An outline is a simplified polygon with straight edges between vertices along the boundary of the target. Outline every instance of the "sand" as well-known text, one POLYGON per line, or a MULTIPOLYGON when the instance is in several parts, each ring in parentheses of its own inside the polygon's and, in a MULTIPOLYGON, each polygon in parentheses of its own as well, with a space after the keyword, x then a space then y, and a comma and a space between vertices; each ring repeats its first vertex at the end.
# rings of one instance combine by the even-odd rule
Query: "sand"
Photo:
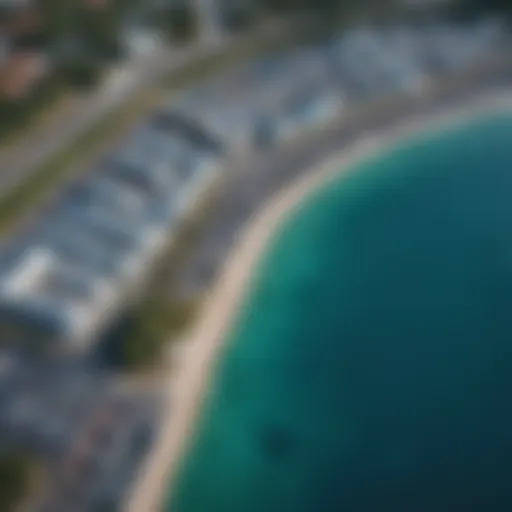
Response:
POLYGON ((313 192, 352 168, 358 161, 372 156, 409 135, 462 124, 474 116, 488 112, 508 110, 512 109, 512 93, 506 89, 481 97, 462 106, 455 107, 440 115, 421 116, 413 121, 389 127, 380 134, 369 137, 363 133, 356 142, 339 153, 318 164, 314 169, 269 200, 242 233, 220 274, 220 278, 208 296, 200 319, 186 339, 186 349, 181 358, 181 366, 174 371, 165 384, 169 399, 169 407, 162 421, 158 438, 144 465, 128 499, 125 510, 129 512, 156 512, 162 510, 170 492, 182 459, 191 440, 205 394, 230 329, 239 309, 241 301, 247 293, 255 268, 276 228, 286 222, 296 206, 313 192))

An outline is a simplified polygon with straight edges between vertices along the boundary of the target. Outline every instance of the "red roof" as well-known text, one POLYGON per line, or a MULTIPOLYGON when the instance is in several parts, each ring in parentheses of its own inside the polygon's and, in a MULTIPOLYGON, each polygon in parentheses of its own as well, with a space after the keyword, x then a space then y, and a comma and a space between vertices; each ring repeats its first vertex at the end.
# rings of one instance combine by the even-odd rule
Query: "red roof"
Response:
POLYGON ((12 54, 8 57, 0 70, 0 95, 8 99, 14 100, 19 99, 25 96, 38 84, 45 74, 47 69, 45 56, 35 52, 17 52, 12 54))

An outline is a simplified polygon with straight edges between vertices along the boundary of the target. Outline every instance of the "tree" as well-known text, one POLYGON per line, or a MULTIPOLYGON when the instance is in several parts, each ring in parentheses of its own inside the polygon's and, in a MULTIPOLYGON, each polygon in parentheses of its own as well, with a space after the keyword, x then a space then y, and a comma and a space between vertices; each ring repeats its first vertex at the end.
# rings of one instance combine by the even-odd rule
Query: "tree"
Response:
POLYGON ((155 335, 151 333, 146 324, 144 327, 138 326, 131 332, 127 336, 122 343, 120 354, 120 362, 123 367, 129 369, 136 369, 154 364, 160 354, 159 344, 155 335))
POLYGON ((63 80, 68 84, 80 88, 89 88, 96 85, 101 76, 101 67, 98 62, 90 58, 81 57, 77 57, 74 59, 70 60, 62 65, 60 70, 63 80))
POLYGON ((360 5, 361 1, 357 2, 351 1, 342 2, 337 0, 261 0, 263 6, 267 11, 275 13, 291 13, 303 10, 314 10, 321 13, 324 12, 326 13, 341 9, 346 6, 353 6, 360 5))
POLYGON ((76 25, 77 15, 77 7, 76 0, 39 0, 39 6, 43 19, 43 33, 46 41, 50 44, 55 44, 60 42, 66 37, 73 33, 76 25))
POLYGON ((30 486, 33 469, 33 465, 28 458, 19 454, 11 453, 0 456, 0 510, 7 512, 15 509, 26 495, 29 490, 30 486))
POLYGON ((116 8, 116 4, 113 3, 99 11, 94 9, 81 7, 80 14, 77 23, 77 30, 81 37, 90 55, 102 59, 117 58, 120 52, 120 34, 122 14, 120 10, 116 8))
POLYGON ((241 5, 237 3, 236 5, 227 8, 224 14, 223 19, 224 25, 229 29, 235 31, 247 29, 253 25, 257 20, 259 15, 252 1, 241 5))
POLYGON ((171 41, 180 43, 192 40, 197 36, 198 28, 198 21, 196 13, 190 4, 180 4, 172 7, 168 7, 157 13, 159 19, 158 24, 171 41))
POLYGON ((505 14, 510 15, 512 12, 512 3, 508 0, 460 0, 456 2, 461 10, 465 10, 469 12, 478 14, 485 13, 505 14))
POLYGON ((159 360, 170 336, 177 336, 185 331, 196 317, 199 302, 196 298, 179 300, 170 298, 164 295, 155 294, 146 301, 137 314, 132 320, 124 338, 121 343, 120 357, 122 366, 129 368, 138 368, 152 365, 159 360))

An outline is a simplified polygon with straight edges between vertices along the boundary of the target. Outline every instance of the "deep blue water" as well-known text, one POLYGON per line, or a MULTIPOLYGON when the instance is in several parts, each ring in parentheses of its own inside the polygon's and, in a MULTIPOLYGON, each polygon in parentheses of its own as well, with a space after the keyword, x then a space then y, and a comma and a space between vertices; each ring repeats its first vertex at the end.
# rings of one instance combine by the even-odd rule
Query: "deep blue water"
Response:
POLYGON ((198 435, 185 459, 172 502, 166 508, 178 512, 397 512, 512 511, 512 117, 506 114, 479 119, 461 128, 416 137, 363 163, 304 202, 268 249, 218 368, 210 396, 202 412, 198 435))

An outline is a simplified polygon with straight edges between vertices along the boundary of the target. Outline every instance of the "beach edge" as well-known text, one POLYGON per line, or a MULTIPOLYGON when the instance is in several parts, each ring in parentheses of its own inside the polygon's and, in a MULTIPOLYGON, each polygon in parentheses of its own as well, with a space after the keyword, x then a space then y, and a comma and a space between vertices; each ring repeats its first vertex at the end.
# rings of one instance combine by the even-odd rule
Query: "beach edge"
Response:
POLYGON ((292 216, 297 207, 334 179, 338 179, 365 160, 395 146, 408 137, 465 124, 478 116, 512 109, 512 90, 506 89, 492 92, 487 92, 471 100, 448 107, 445 112, 432 114, 420 114, 418 118, 389 126, 376 133, 363 134, 354 143, 324 158, 303 175, 295 179, 262 204, 254 218, 244 228, 224 264, 217 281, 208 294, 203 311, 196 325, 186 337, 185 344, 186 349, 180 367, 175 370, 164 385, 169 401, 156 441, 141 470, 123 509, 127 512, 161 512, 166 500, 173 495, 172 489, 183 458, 191 442, 207 389, 218 361, 240 309, 242 301, 248 293, 255 272, 276 231, 292 216))

